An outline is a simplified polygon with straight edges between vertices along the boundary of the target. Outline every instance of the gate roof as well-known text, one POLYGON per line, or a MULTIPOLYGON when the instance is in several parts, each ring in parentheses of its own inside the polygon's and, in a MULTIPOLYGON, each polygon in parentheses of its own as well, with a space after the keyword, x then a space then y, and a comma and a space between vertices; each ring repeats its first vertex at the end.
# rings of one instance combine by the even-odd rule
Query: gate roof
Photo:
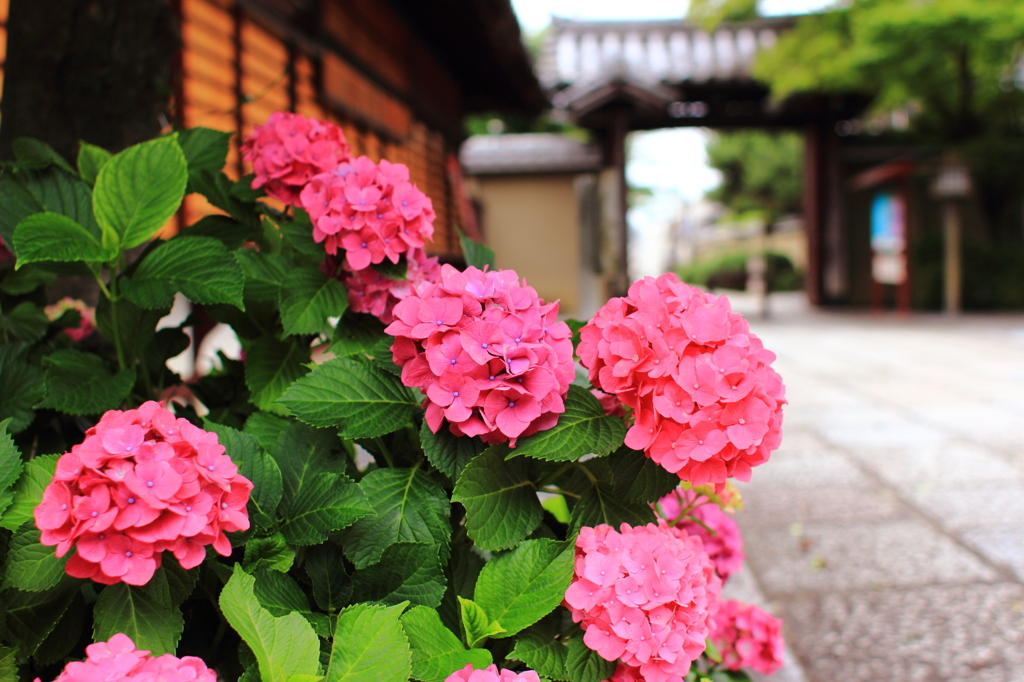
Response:
POLYGON ((847 118, 861 112, 868 101, 863 95, 825 96, 809 93, 778 101, 770 100, 767 86, 750 75, 757 52, 773 46, 781 35, 795 26, 796 17, 772 17, 745 22, 721 23, 712 31, 683 20, 631 21, 588 21, 554 18, 538 66, 538 75, 555 108, 583 126, 598 128, 608 127, 613 112, 628 110, 631 129, 642 129, 691 125, 722 127, 759 127, 800 126, 824 116, 834 119, 847 118))

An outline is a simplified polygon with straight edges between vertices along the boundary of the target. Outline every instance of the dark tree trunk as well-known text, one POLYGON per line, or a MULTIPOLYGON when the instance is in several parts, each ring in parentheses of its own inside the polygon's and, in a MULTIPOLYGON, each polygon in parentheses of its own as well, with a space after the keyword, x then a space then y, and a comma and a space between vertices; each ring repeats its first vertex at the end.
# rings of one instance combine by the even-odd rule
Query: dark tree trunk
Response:
POLYGON ((116 151, 157 134, 166 121, 172 94, 172 66, 180 37, 171 4, 165 0, 11 0, 0 131, 0 158, 12 159, 12 140, 25 135, 42 139, 68 158, 74 159, 80 139, 116 151))

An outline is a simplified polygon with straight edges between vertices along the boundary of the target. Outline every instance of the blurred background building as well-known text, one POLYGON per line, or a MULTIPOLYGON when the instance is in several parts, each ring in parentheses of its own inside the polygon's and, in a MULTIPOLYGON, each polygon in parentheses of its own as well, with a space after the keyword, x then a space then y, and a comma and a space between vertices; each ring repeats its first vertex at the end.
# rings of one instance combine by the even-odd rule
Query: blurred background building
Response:
MULTIPOLYGON (((341 124, 355 152, 405 163, 438 212, 433 252, 455 262, 460 258, 456 226, 496 247, 501 266, 518 269, 548 298, 562 298, 572 314, 585 317, 600 300, 622 291, 633 276, 675 269, 694 282, 723 286, 804 287, 812 304, 933 309, 1024 308, 1024 55, 1020 43, 1024 20, 1010 0, 945 2, 941 13, 919 7, 895 14, 887 3, 862 3, 805 17, 762 17, 754 0, 693 0, 685 18, 634 21, 555 18, 545 31, 523 37, 510 0, 48 0, 0 0, 0 47, 4 74, 0 155, 9 157, 15 136, 36 135, 72 157, 80 138, 116 150, 174 126, 208 126, 237 133, 227 172, 234 178, 244 173, 236 141, 276 110, 295 111, 341 124), (630 176, 639 158, 673 153, 652 130, 702 130, 707 165, 720 176, 716 187, 671 199, 630 176), (950 194, 940 177, 966 177, 963 192, 950 194)), ((214 209, 192 194, 178 219, 187 223, 214 209)))

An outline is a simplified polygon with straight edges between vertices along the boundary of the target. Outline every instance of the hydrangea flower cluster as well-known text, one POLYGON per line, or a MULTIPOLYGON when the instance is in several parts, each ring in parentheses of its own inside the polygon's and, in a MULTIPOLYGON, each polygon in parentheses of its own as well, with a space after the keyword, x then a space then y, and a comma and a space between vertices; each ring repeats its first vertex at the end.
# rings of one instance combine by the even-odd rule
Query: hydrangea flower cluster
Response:
POLYGON ((533 288, 521 282, 513 270, 483 271, 471 266, 463 273, 449 265, 442 265, 439 281, 421 285, 418 291, 399 302, 394 309, 395 320, 384 331, 397 338, 391 347, 395 363, 402 367, 401 379, 406 386, 418 388, 427 397, 425 419, 435 434, 446 419, 454 435, 481 436, 486 443, 509 442, 514 447, 518 438, 552 427, 564 408, 563 399, 574 376, 570 327, 557 320, 558 303, 544 304, 533 288))
POLYGON ((446 678, 444 682, 540 682, 540 678, 537 672, 530 670, 519 673, 506 669, 499 669, 493 664, 484 669, 474 669, 472 664, 467 664, 464 668, 454 672, 446 678))
POLYGON ((253 484, 241 475, 214 433, 207 432, 174 415, 157 402, 148 401, 135 410, 109 410, 95 426, 86 431, 86 438, 58 460, 54 476, 34 511, 35 523, 41 531, 41 544, 57 546, 57 556, 64 556, 73 546, 78 550, 65 565, 68 574, 106 584, 122 582, 132 585, 145 585, 160 565, 163 551, 170 550, 186 570, 203 562, 207 544, 226 557, 232 550, 225 532, 248 530, 250 524, 246 507, 253 484))
POLYGON ((354 271, 362 270, 385 259, 397 264, 400 256, 412 249, 420 249, 432 238, 434 214, 431 199, 410 182, 408 166, 383 160, 377 165, 365 156, 340 164, 330 172, 320 174, 310 179, 300 194, 301 205, 309 214, 314 226, 313 237, 317 243, 323 243, 328 254, 335 255, 340 247, 345 250, 345 261, 354 271))
POLYGON ((718 505, 704 500, 702 503, 694 493, 677 490, 659 500, 658 507, 669 525, 701 538, 704 547, 715 566, 715 570, 724 583, 732 573, 739 570, 745 557, 742 549, 743 543, 739 528, 731 516, 722 510, 718 505))
POLYGON ((719 609, 712 619, 711 639, 722 656, 722 666, 731 671, 746 667, 769 676, 783 665, 785 647, 781 632, 781 620, 755 606, 734 600, 720 601, 719 609))
POLYGON ((406 252, 407 271, 405 280, 393 280, 385 277, 371 268, 360 270, 353 270, 346 261, 343 265, 342 283, 347 287, 350 308, 355 312, 372 314, 388 325, 394 321, 393 309, 398 302, 413 294, 421 283, 436 281, 440 273, 440 266, 437 257, 428 257, 422 248, 413 248, 406 252))
POLYGON ((97 642, 86 646, 86 660, 69 662, 54 682, 119 682, 133 680, 144 682, 216 682, 218 677, 215 671, 207 667, 202 659, 190 656, 179 658, 171 654, 150 657, 150 651, 136 649, 133 641, 126 634, 118 633, 105 642, 97 642))
POLYGON ((80 322, 78 326, 63 329, 64 333, 74 341, 79 342, 91 335, 95 330, 95 309, 87 305, 82 300, 65 297, 59 301, 45 308, 44 312, 50 321, 58 320, 67 310, 76 310, 80 315, 80 322))
POLYGON ((769 365, 776 358, 751 331, 742 316, 732 312, 727 298, 713 296, 679 281, 671 272, 656 279, 648 277, 633 283, 626 297, 612 298, 582 330, 577 352, 594 386, 619 397, 633 412, 634 422, 627 433, 626 445, 644 452, 669 471, 694 484, 726 482, 727 476, 749 481, 751 467, 764 463, 780 443, 784 388, 780 377, 769 365))
POLYGON ((639 669, 640 676, 649 682, 679 682, 703 651, 709 630, 708 621, 721 590, 721 583, 699 539, 662 522, 639 527, 623 524, 618 532, 606 524, 582 528, 577 539, 574 574, 563 603, 585 630, 583 642, 608 661, 619 659, 627 666, 639 669))
POLYGON ((246 138, 241 148, 244 160, 252 163, 255 175, 252 186, 255 190, 263 186, 268 195, 290 205, 298 205, 300 192, 316 175, 332 172, 342 163, 350 159, 349 146, 341 129, 336 125, 288 112, 275 112, 268 119, 265 125, 255 126, 252 134, 246 138))

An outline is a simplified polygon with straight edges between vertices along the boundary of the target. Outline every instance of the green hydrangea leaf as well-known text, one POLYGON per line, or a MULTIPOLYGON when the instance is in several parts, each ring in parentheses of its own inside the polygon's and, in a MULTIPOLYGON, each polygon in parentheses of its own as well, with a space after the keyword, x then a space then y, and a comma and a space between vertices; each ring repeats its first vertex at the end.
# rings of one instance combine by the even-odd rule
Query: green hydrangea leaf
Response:
POLYGON ((244 288, 245 298, 253 301, 270 302, 277 303, 280 297, 282 284, 291 266, 283 256, 279 254, 257 252, 249 249, 240 249, 234 254, 239 263, 245 277, 244 288))
POLYGON ((334 358, 317 367, 307 376, 294 382, 278 401, 304 423, 319 427, 341 427, 341 435, 346 438, 372 438, 395 431, 409 421, 420 400, 411 390, 402 385, 399 379, 375 367, 368 361, 354 357, 334 358))
POLYGON ((243 310, 244 277, 241 268, 222 242, 212 237, 182 237, 165 242, 146 255, 131 277, 123 282, 124 295, 131 301, 142 308, 155 309, 171 305, 177 291, 193 302, 203 304, 230 304, 243 310))
POLYGON ((485 565, 477 580, 474 598, 490 619, 497 622, 505 632, 502 636, 510 636, 535 623, 554 609, 563 599, 573 571, 573 544, 544 539, 522 541, 514 550, 495 557, 485 565))
POLYGON ((0 682, 17 682, 19 678, 17 666, 17 649, 14 648, 0 647, 0 682))
POLYGON ((79 589, 80 581, 65 576, 56 586, 40 592, 29 592, 10 589, 4 592, 3 603, 5 618, 3 625, 8 641, 15 643, 22 658, 33 655, 61 620, 79 589))
POLYGON ((94 185, 97 177, 102 167, 112 156, 111 152, 97 146, 81 141, 77 161, 78 172, 81 176, 90 186, 94 185))
POLYGON ((57 282, 58 275, 44 266, 34 265, 29 265, 15 270, 9 270, 0 282, 0 291, 13 296, 20 296, 34 291, 40 287, 52 285, 57 282))
POLYGON ((19 137, 14 140, 12 145, 17 161, 18 168, 22 169, 41 170, 51 166, 55 166, 70 174, 74 175, 75 171, 67 161, 49 145, 38 139, 30 137, 19 137))
POLYGON ((205 429, 217 433, 219 441, 225 447, 226 453, 239 468, 239 473, 253 483, 254 487, 250 495, 250 503, 257 514, 272 515, 280 502, 283 492, 282 475, 276 461, 267 454, 255 436, 208 420, 204 420, 205 429))
POLYGON ((132 639, 137 648, 150 650, 156 655, 175 652, 184 626, 184 621, 180 609, 172 603, 168 581, 163 569, 158 569, 149 582, 142 586, 134 586, 123 583, 108 586, 99 594, 94 609, 93 641, 106 641, 115 633, 124 633, 132 639))
POLYGON ((312 585, 314 599, 319 607, 326 611, 332 611, 340 608, 348 602, 352 594, 353 588, 352 581, 346 572, 341 549, 336 545, 327 543, 308 548, 304 567, 312 585))
MULTIPOLYGON (((251 225, 245 224, 229 216, 218 214, 206 215, 194 223, 180 230, 172 240, 190 237, 210 237, 220 241, 231 251, 237 255, 249 250, 238 250, 247 241, 256 237, 256 232, 251 225)), ((272 300, 277 301, 276 293, 272 300)))
POLYGON ((55 167, 41 171, 20 171, 14 174, 5 168, 0 181, 0 235, 8 244, 12 244, 15 228, 21 220, 33 214, 48 212, 64 215, 80 225, 98 242, 103 243, 101 230, 95 219, 92 209, 92 192, 87 184, 78 178, 55 167))
POLYGON ((423 542, 435 546, 445 546, 442 560, 447 561, 447 545, 451 532, 450 518, 451 510, 447 495, 438 484, 420 469, 390 468, 370 471, 358 485, 373 508, 373 513, 362 518, 353 525, 346 538, 345 553, 359 569, 378 561, 387 547, 399 542, 423 542))
POLYGON ((275 571, 286 572, 290 570, 294 562, 296 555, 295 551, 288 543, 283 534, 275 533, 271 536, 250 539, 245 545, 243 564, 248 572, 253 572, 262 567, 275 571))
POLYGON ((262 607, 276 617, 285 616, 293 612, 301 614, 310 624, 319 635, 326 638, 330 636, 330 621, 327 615, 311 610, 308 598, 294 579, 284 573, 275 570, 259 569, 254 574, 255 579, 254 593, 262 607))
POLYGON ((254 436, 266 451, 272 451, 276 446, 280 433, 293 422, 285 418, 265 412, 255 412, 247 419, 242 432, 254 436))
POLYGON ((358 353, 369 354, 373 348, 385 337, 384 332, 385 326, 374 316, 362 313, 355 313, 349 309, 342 317, 334 331, 330 352, 337 356, 353 355, 358 353))
POLYGON ((67 348, 45 357, 45 386, 46 396, 38 406, 53 408, 69 414, 78 415, 100 414, 108 410, 118 408, 130 392, 136 377, 134 369, 125 369, 114 374, 108 370, 102 358, 97 355, 67 348))
POLYGON ((605 416, 599 402, 587 390, 571 384, 565 400, 565 412, 559 415, 557 424, 551 428, 521 439, 509 456, 525 456, 554 461, 574 461, 587 454, 607 455, 622 445, 626 430, 623 420, 605 416))
POLYGON ((177 139, 186 160, 187 166, 189 172, 202 169, 217 171, 224 167, 232 134, 204 127, 196 127, 179 131, 177 139))
POLYGON ((25 347, 22 343, 11 342, 6 344, 0 344, 0 414, 0 420, 10 419, 7 431, 12 434, 19 433, 31 423, 35 415, 34 407, 44 396, 43 372, 36 366, 25 361, 25 347))
POLYGON ((358 485, 344 474, 345 460, 331 456, 331 448, 336 439, 331 433, 314 430, 299 424, 293 424, 280 435, 274 455, 282 474, 283 495, 277 511, 281 521, 280 530, 292 545, 313 545, 326 541, 328 533, 347 527, 374 509, 358 485))
POLYGON ((372 604, 356 604, 341 611, 338 616, 325 682, 405 682, 411 674, 411 652, 408 640, 401 626, 400 617, 406 606, 402 604, 388 607, 372 604))
POLYGON ((609 679, 616 666, 615 662, 607 661, 596 652, 587 647, 581 638, 569 640, 566 664, 566 671, 569 679, 573 682, 602 682, 609 679))
POLYGON ((256 578, 244 572, 240 565, 235 564, 233 573, 218 598, 221 610, 228 622, 237 632, 255 656, 263 682, 285 682, 293 675, 315 675, 319 673, 319 640, 312 627, 302 615, 293 612, 280 617, 275 617, 259 603, 254 591, 256 578))
POLYGON ((487 446, 477 438, 454 436, 445 425, 436 433, 431 432, 428 424, 424 420, 420 432, 420 441, 427 459, 435 467, 455 482, 458 479, 466 465, 475 457, 484 451, 487 446))
POLYGON ((348 297, 346 289, 337 279, 325 276, 319 269, 305 268, 297 268, 286 276, 280 289, 280 299, 281 321, 286 334, 314 334, 322 332, 327 326, 327 317, 340 317, 348 307, 348 297))
POLYGON ((487 246, 471 239, 460 230, 458 230, 461 248, 467 265, 483 269, 486 265, 493 269, 496 267, 494 250, 487 246))
POLYGON ((129 249, 148 241, 176 212, 183 199, 188 178, 187 161, 175 135, 169 135, 132 146, 117 154, 104 163, 97 176, 93 194, 93 209, 96 219, 104 233, 103 245, 129 249), (110 243, 108 235, 112 235, 117 242, 110 243))
POLYGON ((410 644, 412 652, 412 678, 424 682, 443 682, 453 672, 470 665, 477 669, 482 669, 492 664, 493 660, 490 652, 485 649, 467 649, 454 633, 442 624, 439 614, 434 609, 422 606, 414 606, 402 616, 401 622, 410 644))
POLYGON ((611 469, 614 473, 613 488, 616 495, 623 499, 645 503, 653 503, 673 491, 680 483, 679 477, 669 472, 641 452, 624 447, 612 454, 608 460, 611 469))
POLYGON ((524 460, 506 461, 507 446, 497 445, 489 448, 466 466, 454 489, 452 501, 462 503, 467 510, 466 524, 469 535, 480 548, 491 551, 511 548, 540 525, 543 512, 524 460))
POLYGON ((475 648, 484 644, 491 637, 499 637, 505 632, 498 623, 490 619, 484 611, 475 601, 458 596, 457 599, 459 604, 461 620, 466 645, 470 648, 475 648))
POLYGON ((13 588, 24 591, 38 592, 50 589, 60 583, 65 574, 64 569, 67 562, 67 556, 57 559, 54 547, 40 544, 40 531, 32 524, 26 523, 14 533, 10 541, 3 584, 3 588, 13 588))
POLYGON ((42 308, 29 301, 22 301, 12 308, 0 314, 0 330, 12 333, 23 342, 31 344, 42 338, 48 329, 50 321, 42 308))
POLYGON ((70 218, 57 213, 43 212, 27 216, 18 222, 13 234, 11 245, 17 257, 18 267, 29 263, 46 261, 69 262, 81 262, 109 261, 116 256, 116 249, 104 246, 97 238, 78 223, 70 218))
POLYGON ((546 618, 519 633, 516 638, 516 645, 508 657, 524 662, 528 668, 536 671, 539 675, 554 680, 567 680, 566 666, 567 648, 557 637, 559 633, 557 613, 554 617, 546 618))
POLYGON ((169 592, 172 605, 179 606, 191 596, 198 582, 200 569, 183 569, 172 554, 165 554, 162 561, 162 568, 168 582, 169 592))
POLYGON ((649 504, 629 500, 616 493, 612 486, 604 482, 598 482, 579 499, 573 507, 570 528, 575 531, 584 526, 595 526, 601 524, 607 524, 616 528, 622 523, 628 523, 633 526, 646 524, 655 521, 655 515, 649 504))
POLYGON ((5 511, 14 500, 14 484, 18 481, 23 469, 23 464, 21 456, 8 431, 11 419, 0 420, 0 519, 2 519, 5 511))
POLYGON ((446 589, 446 580, 438 558, 438 546, 425 543, 402 543, 390 545, 384 552, 379 562, 356 571, 352 577, 354 600, 359 601, 369 601, 396 604, 405 602, 433 608, 439 605, 446 589))
POLYGON ((251 394, 250 401, 262 410, 282 415, 288 414, 285 406, 277 402, 287 388, 310 371, 306 364, 310 359, 310 348, 294 339, 283 341, 270 337, 262 337, 254 343, 247 354, 245 366, 245 380, 251 394))
MULTIPOLYGON (((0 526, 9 530, 16 530, 24 524, 34 521, 33 511, 41 501, 45 487, 51 482, 59 455, 55 454, 35 457, 24 464, 24 469, 13 489, 13 499, 0 520, 0 526)), ((4 421, 9 424, 9 419, 4 421)))

